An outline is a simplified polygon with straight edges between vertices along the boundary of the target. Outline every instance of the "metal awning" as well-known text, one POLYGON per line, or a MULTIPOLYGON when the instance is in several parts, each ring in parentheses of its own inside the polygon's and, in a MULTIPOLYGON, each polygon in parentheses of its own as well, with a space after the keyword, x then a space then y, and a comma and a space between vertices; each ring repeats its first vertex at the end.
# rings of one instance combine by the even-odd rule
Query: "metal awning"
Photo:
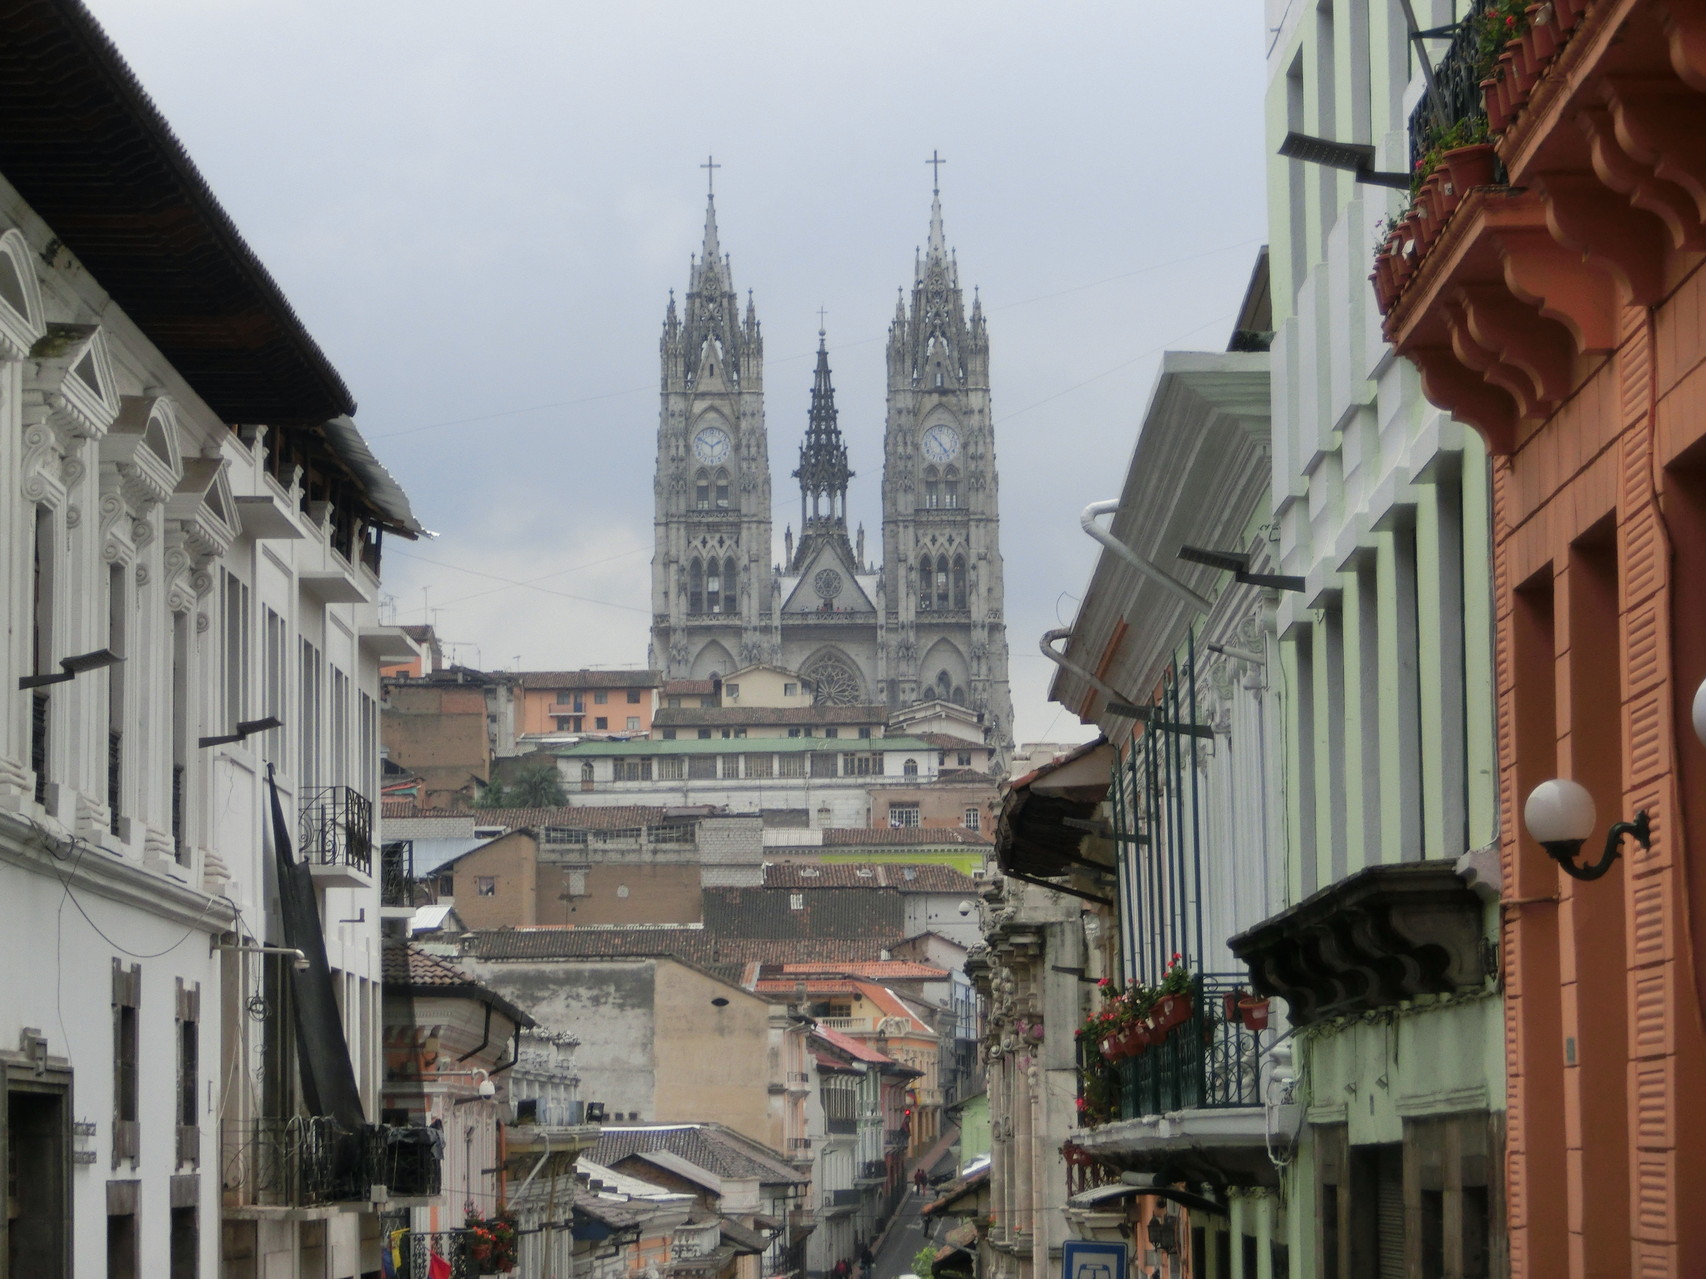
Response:
POLYGON ((1227 1206, 1207 1197, 1185 1189, 1165 1184, 1129 1184, 1123 1181, 1080 1192, 1069 1199, 1068 1206, 1072 1208, 1089 1209, 1101 1207, 1128 1199, 1147 1195, 1167 1199, 1191 1210, 1225 1215, 1229 1212, 1227 1206))

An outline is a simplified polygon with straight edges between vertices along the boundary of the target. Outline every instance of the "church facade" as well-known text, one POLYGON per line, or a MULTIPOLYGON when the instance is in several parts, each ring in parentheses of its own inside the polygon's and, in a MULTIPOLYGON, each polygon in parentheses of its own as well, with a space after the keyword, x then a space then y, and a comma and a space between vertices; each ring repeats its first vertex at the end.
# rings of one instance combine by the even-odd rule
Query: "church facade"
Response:
POLYGON ((827 350, 822 331, 804 435, 792 475, 801 495, 798 538, 789 524, 781 563, 773 557, 772 490, 764 405, 762 332, 752 300, 739 304, 709 197, 702 252, 693 262, 684 306, 671 294, 660 348, 662 371, 654 518, 652 663, 667 678, 707 679, 763 662, 800 672, 823 704, 905 707, 937 699, 979 712, 992 745, 1006 754, 1012 726, 999 539, 998 482, 990 406, 988 338, 981 304, 974 298, 968 314, 953 257, 946 246, 939 193, 933 199, 927 248, 916 258, 911 296, 900 299, 888 338, 880 559, 866 558, 863 530, 850 537, 846 498, 852 476, 836 410, 827 350))

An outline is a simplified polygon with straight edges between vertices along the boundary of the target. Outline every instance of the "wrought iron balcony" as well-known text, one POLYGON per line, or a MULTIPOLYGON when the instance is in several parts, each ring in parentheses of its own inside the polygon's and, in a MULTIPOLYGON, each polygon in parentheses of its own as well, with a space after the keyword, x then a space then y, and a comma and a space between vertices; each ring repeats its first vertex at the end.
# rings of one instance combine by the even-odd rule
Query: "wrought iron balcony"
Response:
POLYGON ((1233 975, 1211 975, 1198 979, 1189 1015, 1135 1055, 1109 1061, 1096 1041, 1079 1039, 1080 1092, 1084 1120, 1093 1124, 1186 1110, 1254 1107, 1261 1104, 1260 1061, 1264 1031, 1250 1029, 1236 1014, 1228 1016, 1228 1001, 1249 993, 1233 975))
POLYGON ((1460 23, 1445 53, 1434 67, 1432 86, 1425 91, 1411 115, 1409 123, 1410 161, 1412 171, 1432 147, 1432 140, 1440 131, 1460 122, 1475 122, 1486 119, 1486 110, 1481 82, 1488 74, 1481 52, 1480 24, 1490 6, 1488 0, 1476 0, 1460 23))
POLYGON ((305 793, 299 820, 299 855, 313 867, 317 878, 335 882, 334 886, 366 886, 371 871, 373 823, 372 802, 350 787, 335 786, 313 789, 305 793))
POLYGON ((306 1208, 370 1201, 374 1186, 387 1186, 393 1196, 409 1198, 429 1197, 440 1193, 441 1141, 433 1130, 411 1125, 369 1125, 353 1132, 329 1118, 296 1117, 289 1119, 259 1119, 226 1125, 223 1179, 227 1191, 235 1192, 240 1203, 267 1207, 306 1208))
POLYGON ((381 850, 380 901, 382 909, 397 909, 405 913, 412 913, 415 905, 415 888, 413 854, 413 842, 404 840, 384 843, 381 850))
POLYGON ((449 1265, 447 1270, 440 1266, 436 1275, 456 1279, 475 1279, 481 1272, 473 1257, 472 1232, 466 1229, 454 1229, 440 1232, 408 1231, 402 1241, 402 1265, 397 1271, 397 1279, 436 1279, 433 1269, 434 1257, 449 1265))
POLYGON ((861 1182, 881 1182, 887 1179, 887 1167, 884 1160, 866 1160, 859 1168, 856 1179, 861 1182))

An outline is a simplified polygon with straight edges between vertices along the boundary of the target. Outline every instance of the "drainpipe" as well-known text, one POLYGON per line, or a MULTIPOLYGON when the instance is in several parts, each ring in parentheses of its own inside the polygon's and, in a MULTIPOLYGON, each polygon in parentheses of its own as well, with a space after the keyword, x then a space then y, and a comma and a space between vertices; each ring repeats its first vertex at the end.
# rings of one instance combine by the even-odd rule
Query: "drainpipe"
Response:
POLYGON ((1117 511, 1120 504, 1118 498, 1092 503, 1084 508, 1080 517, 1081 526, 1088 535, 1131 565, 1140 573, 1205 615, 1213 610, 1212 602, 1188 587, 1134 551, 1096 523, 1099 516, 1117 511))
POLYGON ((1129 701, 1126 696, 1084 668, 1066 658, 1052 646, 1055 641, 1069 637, 1072 632, 1071 628, 1056 628, 1044 633, 1039 643, 1041 653, 1057 665, 1087 681, 1113 702, 1125 703, 1129 701))

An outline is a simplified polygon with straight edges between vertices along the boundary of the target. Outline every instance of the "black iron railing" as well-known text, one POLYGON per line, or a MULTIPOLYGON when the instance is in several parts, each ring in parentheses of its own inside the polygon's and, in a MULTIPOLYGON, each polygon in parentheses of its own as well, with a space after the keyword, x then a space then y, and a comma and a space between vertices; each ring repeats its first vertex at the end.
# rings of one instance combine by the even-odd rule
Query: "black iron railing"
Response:
POLYGON ((1246 993, 1235 976, 1211 975, 1197 980, 1188 1017, 1135 1055, 1110 1062, 1103 1054, 1101 1045, 1090 1039, 1079 1040, 1080 1088, 1087 1117, 1093 1122, 1130 1119, 1182 1110, 1251 1107, 1261 1104, 1261 1058, 1264 1036, 1271 1039, 1271 1032, 1249 1028, 1237 1011, 1235 1000, 1246 993))
POLYGON ((299 820, 300 855, 303 860, 316 864, 350 866, 365 873, 370 871, 372 858, 372 802, 350 787, 335 786, 309 790, 305 796, 299 820))
POLYGON ((1480 82, 1492 72, 1480 50, 1480 19, 1488 5, 1488 0, 1476 0, 1458 26, 1447 50, 1434 67, 1432 88, 1424 92, 1409 120, 1410 160, 1412 169, 1433 146, 1440 133, 1461 121, 1472 122, 1485 117, 1486 113, 1480 82))
POLYGON ((45 805, 47 793, 48 734, 50 702, 49 693, 37 689, 32 695, 31 734, 31 765, 34 776, 34 797, 37 803, 45 805))
POLYGON ((398 1279, 435 1279, 447 1273, 441 1264, 435 1276, 433 1266, 435 1257, 448 1265, 448 1279, 475 1279, 480 1272, 473 1258, 472 1233, 465 1229, 435 1232, 407 1231, 402 1241, 403 1267, 398 1270, 398 1279))
POLYGON ((123 733, 117 730, 109 730, 107 757, 107 797, 109 809, 109 829, 114 836, 120 833, 123 748, 123 733))
POLYGON ((289 1119, 258 1119, 227 1128, 223 1178, 227 1188, 241 1193, 244 1202, 274 1207, 310 1207, 369 1201, 374 1186, 387 1186, 393 1195, 416 1197, 440 1193, 442 1140, 434 1130, 414 1125, 369 1125, 353 1131, 328 1118, 296 1117, 289 1119))
POLYGON ((884 1160, 866 1160, 861 1166, 859 1173, 859 1179, 869 1181, 882 1181, 886 1179, 887 1173, 887 1166, 884 1160))
POLYGON ((413 907, 414 899, 413 841, 393 841, 383 844, 381 852, 381 887, 381 906, 413 907))

